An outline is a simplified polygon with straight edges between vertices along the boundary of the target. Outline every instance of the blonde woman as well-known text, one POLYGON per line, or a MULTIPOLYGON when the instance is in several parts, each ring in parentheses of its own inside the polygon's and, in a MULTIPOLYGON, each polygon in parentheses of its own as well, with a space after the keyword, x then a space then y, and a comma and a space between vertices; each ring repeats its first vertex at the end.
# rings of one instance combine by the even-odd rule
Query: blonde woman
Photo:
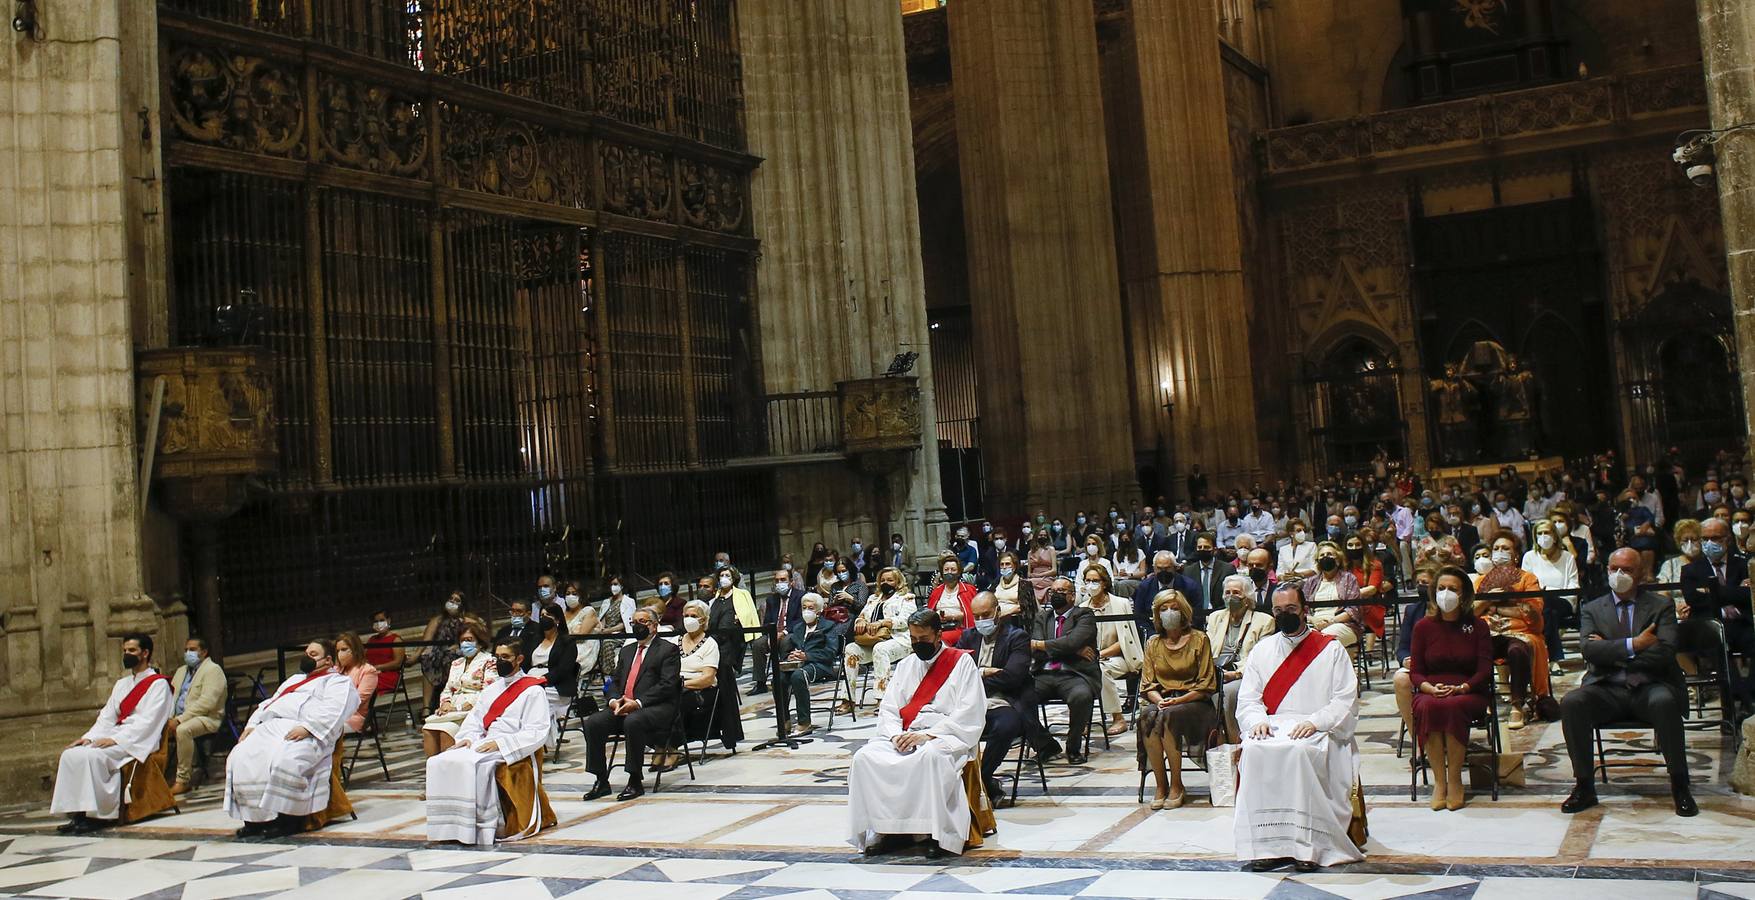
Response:
POLYGON ((1009 550, 999 554, 997 558, 997 578, 992 589, 998 605, 998 618, 1005 619, 1023 613, 1023 618, 1016 621, 1033 622, 1038 608, 1031 583, 1020 574, 1018 556, 1009 550))
MULTIPOLYGON (((1681 582, 1681 571, 1687 565, 1702 558, 1701 545, 1701 522, 1695 519, 1680 519, 1674 525, 1672 535, 1680 552, 1664 561, 1657 572, 1656 581, 1661 584, 1675 584, 1681 582)), ((1680 591, 1668 591, 1664 593, 1675 603, 1678 619, 1686 619, 1688 609, 1680 591)))
POLYGON ((874 693, 880 701, 885 693, 891 666, 912 651, 908 638, 907 618, 917 609, 916 597, 905 588, 903 572, 897 567, 886 567, 879 572, 875 589, 868 597, 851 624, 844 654, 849 680, 866 663, 873 665, 874 693))
POLYGON ((1193 613, 1187 599, 1177 590, 1159 592, 1152 605, 1152 620, 1155 633, 1142 652, 1141 697, 1138 723, 1140 756, 1153 773, 1157 787, 1151 809, 1178 808, 1184 804, 1185 792, 1181 777, 1180 753, 1197 748, 1204 751, 1207 736, 1216 724, 1217 714, 1211 699, 1220 686, 1207 636, 1193 628, 1193 613))
POLYGON ((1086 568, 1081 578, 1085 603, 1099 619, 1097 626, 1098 661, 1101 672, 1100 685, 1103 707, 1110 713, 1110 722, 1106 729, 1108 736, 1115 737, 1125 733, 1128 727, 1114 680, 1139 671, 1144 657, 1139 630, 1132 619, 1133 612, 1131 600, 1110 594, 1113 583, 1106 569, 1093 565, 1086 568), (1125 617, 1119 621, 1100 621, 1106 617, 1125 617))
POLYGON ((1360 599, 1360 588, 1356 577, 1343 564, 1345 555, 1339 544, 1326 540, 1317 546, 1316 565, 1318 573, 1304 580, 1302 587, 1310 609, 1310 626, 1340 641, 1350 654, 1356 655, 1358 645, 1365 628, 1360 607, 1351 604, 1360 599))

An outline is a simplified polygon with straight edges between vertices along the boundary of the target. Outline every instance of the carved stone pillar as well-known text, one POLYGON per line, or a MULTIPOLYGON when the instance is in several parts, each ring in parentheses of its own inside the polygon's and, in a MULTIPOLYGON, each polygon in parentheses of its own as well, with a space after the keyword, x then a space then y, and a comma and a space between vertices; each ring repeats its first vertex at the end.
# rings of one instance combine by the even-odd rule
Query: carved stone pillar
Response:
MULTIPOLYGON (((1715 145, 1717 177, 1727 256, 1747 434, 1755 435, 1755 320, 1755 229, 1755 128, 1727 135, 1715 145)), ((1699 17, 1712 123, 1716 130, 1737 125, 1755 125, 1755 8, 1746 0, 1699 0, 1699 17)))
POLYGON ((1031 0, 958 0, 947 5, 975 356, 993 363, 980 379, 980 430, 990 516, 1016 519, 1039 508, 1065 512, 1133 500, 1139 493, 1133 469, 1134 445, 1115 259, 1114 231, 1094 15, 1090 3, 1031 0))
POLYGON ((1249 337, 1250 319, 1242 261, 1242 245, 1214 0, 1133 0, 1120 24, 1111 66, 1115 107, 1108 110, 1115 147, 1122 286, 1129 314, 1135 420, 1144 423, 1168 421, 1178 494, 1190 464, 1201 464, 1214 491, 1252 482, 1261 476, 1249 337))
POLYGON ((943 545, 945 513, 941 495, 906 72, 900 6, 869 0, 743 0, 738 9, 749 151, 765 159, 752 178, 753 222, 763 246, 758 269, 763 376, 768 394, 833 391, 839 383, 882 375, 898 352, 918 352, 920 428, 912 459, 879 479, 839 465, 827 474, 823 464, 784 469, 776 476, 782 549, 797 554, 819 539, 842 550, 856 537, 875 551, 897 530, 915 553, 943 545))

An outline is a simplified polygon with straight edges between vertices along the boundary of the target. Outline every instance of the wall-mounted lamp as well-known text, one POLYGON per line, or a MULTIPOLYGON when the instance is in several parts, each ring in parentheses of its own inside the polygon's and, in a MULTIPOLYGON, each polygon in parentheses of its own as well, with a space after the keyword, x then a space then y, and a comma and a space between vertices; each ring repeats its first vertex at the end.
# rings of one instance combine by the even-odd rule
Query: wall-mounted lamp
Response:
POLYGON ((16 0, 15 15, 12 20, 12 27, 15 32, 28 36, 34 41, 41 43, 44 39, 37 18, 36 0, 16 0))

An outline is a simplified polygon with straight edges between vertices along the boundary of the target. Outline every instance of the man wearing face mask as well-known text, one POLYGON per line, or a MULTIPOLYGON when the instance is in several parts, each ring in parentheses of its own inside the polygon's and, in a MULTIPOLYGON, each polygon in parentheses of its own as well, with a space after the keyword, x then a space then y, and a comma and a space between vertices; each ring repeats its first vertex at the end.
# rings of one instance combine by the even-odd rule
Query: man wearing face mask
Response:
POLYGON ((958 560, 960 564, 960 571, 973 573, 978 565, 980 556, 979 549, 970 538, 970 529, 965 526, 957 529, 949 545, 949 550, 958 560))
POLYGON ((1272 607, 1278 634, 1257 644, 1246 662, 1235 716, 1244 735, 1234 832, 1237 855, 1248 871, 1266 871, 1291 863, 1301 872, 1363 859, 1363 850, 1348 836, 1359 766, 1354 734, 1357 721, 1357 680, 1351 660, 1339 642, 1309 627, 1303 593, 1296 584, 1281 584, 1273 594, 1272 607))
POLYGON ((972 813, 961 776, 979 741, 985 721, 986 696, 974 656, 940 641, 940 617, 930 608, 916 611, 907 622, 913 653, 896 666, 893 688, 880 706, 877 738, 867 741, 854 756, 848 774, 850 843, 868 856, 878 855, 903 836, 926 835, 928 858, 961 853, 971 831, 972 813))
POLYGON ((1007 531, 1003 528, 995 528, 990 534, 990 540, 982 550, 975 581, 976 591, 990 591, 998 579, 998 556, 1010 549, 1021 553, 1022 548, 1012 546, 1007 531))
POLYGON ((227 815, 244 823, 236 835, 241 838, 286 835, 304 830, 305 816, 324 810, 329 805, 332 757, 350 714, 357 708, 360 699, 350 678, 335 669, 335 646, 330 640, 312 640, 298 660, 300 673, 284 680, 273 696, 256 707, 237 745, 227 757, 227 778, 223 804, 227 815))
POLYGON ((1165 545, 1159 550, 1168 550, 1179 564, 1185 565, 1194 558, 1196 538, 1199 534, 1189 523, 1189 514, 1179 511, 1173 515, 1165 545))
POLYGON ((1241 516, 1239 506, 1235 501, 1227 504, 1224 510, 1222 519, 1216 527, 1217 545, 1221 547, 1234 547, 1238 536, 1249 532, 1241 516))
MULTIPOLYGON (((509 605, 509 620, 494 636, 494 641, 509 640, 519 642, 525 650, 524 657, 528 658, 542 638, 537 616, 533 614, 531 602, 522 600, 513 600, 509 605)), ((549 590, 552 594, 553 589, 551 584, 549 590)), ((542 592, 539 586, 538 595, 542 592)))
POLYGON ((1581 684, 1561 700, 1562 726, 1575 777, 1575 787, 1561 808, 1564 813, 1575 813, 1597 805, 1593 760, 1593 728, 1599 724, 1632 718, 1652 726, 1671 778, 1672 796, 1676 814, 1687 818, 1699 812, 1690 791, 1683 716, 1688 701, 1683 675, 1676 661, 1678 635, 1673 603, 1639 588, 1637 575, 1643 565, 1636 551, 1624 547, 1611 554, 1608 563, 1609 594, 1585 604, 1580 611, 1581 652, 1589 665, 1581 684))
POLYGON ((217 731, 221 723, 228 687, 227 677, 219 664, 210 658, 205 640, 197 635, 186 640, 183 665, 177 669, 170 682, 176 692, 172 712, 176 725, 176 774, 172 789, 173 796, 185 793, 190 789, 196 757, 196 739, 217 731))
POLYGON ((801 619, 790 631, 791 650, 786 663, 778 674, 776 716, 778 735, 785 722, 784 697, 790 692, 796 714, 791 735, 804 736, 813 732, 809 685, 827 682, 835 677, 836 661, 842 650, 845 639, 839 626, 821 615, 822 598, 811 591, 801 598, 801 619))
POLYGON ((656 640, 657 621, 650 609, 641 608, 635 612, 630 624, 635 644, 621 650, 615 683, 620 694, 609 701, 608 707, 587 718, 583 725, 587 749, 587 771, 595 777, 595 785, 582 796, 587 803, 610 794, 606 748, 610 736, 619 733, 624 736, 623 759, 628 776, 627 786, 616 798, 623 802, 643 796, 643 774, 646 766, 645 751, 651 740, 662 738, 675 717, 675 702, 681 690, 680 651, 668 641, 656 640))
POLYGON ((1710 622, 1721 621, 1725 639, 1733 652, 1747 655, 1755 652, 1755 622, 1752 618, 1747 560, 1734 552, 1730 529, 1725 520, 1714 518, 1701 523, 1700 557, 1681 568, 1681 588, 1689 613, 1679 632, 1679 650, 1692 654, 1707 670, 1716 670, 1716 662, 1720 657, 1718 631, 1710 622))
MULTIPOLYGON (((1084 742, 1090 725, 1093 705, 1100 689, 1101 671, 1097 662, 1097 625, 1093 611, 1077 603, 1074 582, 1062 576, 1051 584, 1048 606, 1040 610, 1031 631, 1030 649, 1033 655, 1034 690, 1039 699, 1062 699, 1068 707, 1067 758, 1072 765, 1085 764, 1084 742)), ((1043 729, 1031 729, 1029 736, 1039 758, 1045 762, 1060 754, 1061 749, 1043 729)))
MULTIPOLYGON (((1151 618, 1151 606, 1157 596, 1168 589, 1178 591, 1193 604, 1198 596, 1198 587, 1192 579, 1181 573, 1171 551, 1161 550, 1153 555, 1151 573, 1137 588, 1131 597, 1133 614, 1144 641, 1156 630, 1151 618)), ((1196 605, 1194 613, 1195 628, 1203 628, 1206 620, 1206 610, 1196 605)))
POLYGON ((985 723, 983 731, 982 780, 990 801, 997 809, 1009 805, 995 773, 1008 756, 1013 743, 1023 735, 1027 717, 1033 717, 1035 701, 1030 673, 1031 660, 1028 635, 1008 620, 1000 618, 997 598, 990 592, 976 594, 973 603, 976 628, 964 631, 956 648, 971 655, 975 661, 985 693, 985 723))
POLYGON ((510 829, 500 835, 502 812, 496 771, 531 757, 544 746, 549 736, 549 703, 545 695, 546 680, 539 675, 524 673, 520 642, 497 642, 494 651, 497 679, 487 686, 460 728, 453 747, 426 760, 426 833, 428 842, 452 841, 484 847, 492 846, 496 839, 511 841, 527 838, 556 822, 542 785, 540 766, 531 766, 528 784, 516 784, 521 794, 512 801, 510 829))
POLYGON ((121 770, 130 761, 143 764, 158 748, 173 705, 173 686, 152 665, 153 640, 145 634, 129 634, 121 643, 121 663, 125 673, 114 685, 94 725, 61 752, 51 808, 53 814, 69 815, 69 821, 56 829, 61 833, 86 834, 117 824, 124 798, 121 770))
POLYGON ((1235 567, 1229 562, 1216 557, 1216 538, 1212 532, 1201 532, 1196 538, 1193 562, 1183 572, 1195 582, 1196 588, 1189 596, 1199 615, 1203 615, 1221 604, 1222 585, 1225 579, 1236 572, 1235 567))

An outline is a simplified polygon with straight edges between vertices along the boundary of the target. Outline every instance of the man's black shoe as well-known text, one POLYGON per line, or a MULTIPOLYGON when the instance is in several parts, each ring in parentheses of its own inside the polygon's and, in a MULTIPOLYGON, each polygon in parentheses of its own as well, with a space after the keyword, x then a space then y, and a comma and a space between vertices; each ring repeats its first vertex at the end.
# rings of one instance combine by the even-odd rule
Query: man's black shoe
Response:
POLYGON ((1681 817, 1693 817, 1698 815, 1699 810, 1688 786, 1683 785, 1673 788, 1673 797, 1676 814, 1681 817))
POLYGON ((607 778, 599 778, 591 789, 583 795, 582 800, 586 802, 596 800, 608 795, 611 791, 607 778))
POLYGON ((94 833, 115 825, 115 820, 98 819, 87 816, 82 816, 70 833, 77 835, 82 835, 94 833))
POLYGON ((947 855, 945 850, 938 844, 936 840, 929 839, 924 850, 925 857, 929 859, 938 859, 947 855))
POLYGON ((1079 766, 1085 765, 1089 759, 1084 753, 1070 752, 1067 755, 1067 760, 1070 765, 1079 766))
POLYGON ((1273 870, 1281 867, 1288 861, 1284 858, 1268 858, 1249 861, 1242 866, 1243 871, 1260 873, 1273 870))
POLYGON ((645 791, 641 782, 630 782, 627 786, 617 797, 618 801, 624 802, 636 799, 644 795, 645 791))
POLYGON ((1038 763, 1045 764, 1049 763, 1057 759, 1063 755, 1063 748, 1056 742, 1052 742, 1044 748, 1038 748, 1036 756, 1038 763))
POLYGON ((867 857, 875 857, 887 852, 890 848, 892 843, 892 835, 880 834, 863 848, 862 854, 867 857))
POLYGON ((1593 788, 1583 785, 1577 785, 1561 806, 1561 811, 1566 814, 1574 814, 1598 805, 1598 799, 1593 788))
POLYGON ((78 829, 85 818, 84 813, 74 813, 69 820, 56 828, 56 832, 62 834, 69 834, 73 833, 78 829))
POLYGON ((1320 866, 1314 862, 1300 860, 1296 860, 1293 864, 1295 870, 1300 873, 1307 874, 1316 872, 1320 870, 1320 866))
POLYGON ((271 823, 269 822, 247 822, 235 832, 235 836, 240 839, 253 839, 262 836, 266 831, 271 823))

